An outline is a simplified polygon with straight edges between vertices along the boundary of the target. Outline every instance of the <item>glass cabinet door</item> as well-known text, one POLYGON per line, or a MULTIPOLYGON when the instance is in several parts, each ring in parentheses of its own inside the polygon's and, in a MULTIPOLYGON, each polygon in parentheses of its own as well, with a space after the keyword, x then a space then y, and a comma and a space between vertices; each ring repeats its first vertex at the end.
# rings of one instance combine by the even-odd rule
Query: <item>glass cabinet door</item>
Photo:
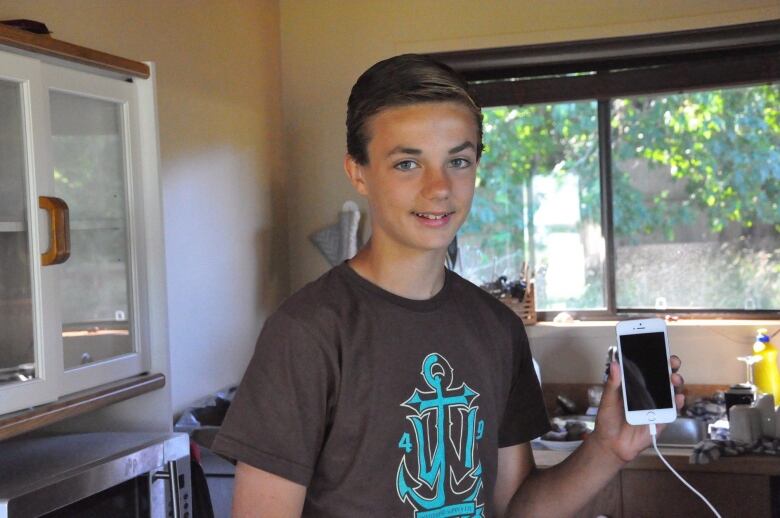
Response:
POLYGON ((126 192, 125 188, 126 166, 123 104, 69 93, 52 90, 50 94, 51 138, 55 196, 67 201, 70 213, 71 258, 62 265, 62 273, 59 283, 59 296, 62 315, 63 357, 66 370, 128 354, 134 351, 130 321, 131 316, 126 192))
POLYGON ((134 217, 143 211, 134 209, 133 203, 144 197, 134 187, 134 172, 140 172, 138 138, 133 128, 137 120, 137 95, 133 83, 52 65, 43 65, 43 78, 47 91, 49 142, 51 153, 49 176, 55 197, 63 200, 69 207, 70 258, 59 266, 56 298, 60 311, 63 365, 63 393, 69 393, 137 374, 145 369, 139 314, 138 280, 144 270, 135 257, 134 234, 134 217))
POLYGON ((41 253, 47 251, 49 237, 45 214, 38 206, 38 190, 50 187, 45 172, 48 167, 48 156, 44 146, 38 146, 47 134, 37 127, 46 116, 39 103, 44 98, 39 62, 27 58, 0 53, 0 415, 57 399, 61 377, 61 338, 53 322, 57 317, 57 306, 43 303, 53 291, 57 276, 51 267, 43 267, 41 253))
POLYGON ((0 386, 29 380, 37 377, 33 316, 30 239, 28 230, 26 177, 27 173, 22 105, 22 88, 20 83, 0 80, 0 162, 0 386))

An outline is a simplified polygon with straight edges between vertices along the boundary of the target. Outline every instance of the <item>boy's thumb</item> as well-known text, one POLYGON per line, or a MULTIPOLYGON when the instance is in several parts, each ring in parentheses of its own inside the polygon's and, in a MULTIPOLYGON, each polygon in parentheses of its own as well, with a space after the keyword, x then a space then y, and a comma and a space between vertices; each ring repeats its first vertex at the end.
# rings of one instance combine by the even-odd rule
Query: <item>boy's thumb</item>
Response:
POLYGON ((602 399, 602 404, 606 403, 613 404, 619 404, 621 393, 621 384, 620 369, 616 361, 611 361, 609 368, 609 375, 605 384, 602 399))

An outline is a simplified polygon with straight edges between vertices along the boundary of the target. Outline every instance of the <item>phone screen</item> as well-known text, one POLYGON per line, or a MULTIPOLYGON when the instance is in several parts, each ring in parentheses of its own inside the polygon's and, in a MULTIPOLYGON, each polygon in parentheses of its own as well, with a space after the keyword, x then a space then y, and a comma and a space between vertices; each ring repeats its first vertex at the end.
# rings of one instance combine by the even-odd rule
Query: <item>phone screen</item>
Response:
POLYGON ((673 407, 667 363, 665 341, 663 332, 646 333, 627 335, 620 335, 624 378, 627 407, 629 411, 668 408, 673 407))

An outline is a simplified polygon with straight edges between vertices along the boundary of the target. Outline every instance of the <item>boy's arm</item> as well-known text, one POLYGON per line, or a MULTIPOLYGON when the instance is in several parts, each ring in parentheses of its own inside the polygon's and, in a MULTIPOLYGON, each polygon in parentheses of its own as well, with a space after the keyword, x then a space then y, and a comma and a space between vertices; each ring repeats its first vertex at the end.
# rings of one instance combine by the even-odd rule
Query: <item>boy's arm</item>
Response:
MULTIPOLYGON (((495 495, 495 503, 498 516, 510 517, 519 516, 568 516, 573 514, 594 497, 618 472, 623 466, 651 444, 648 426, 632 426, 625 422, 620 385, 620 372, 617 363, 613 362, 610 367, 610 375, 605 386, 594 431, 582 445, 563 462, 549 469, 537 470, 529 443, 499 449, 497 481, 495 495)), ((672 383, 677 389, 681 388, 684 382, 680 374, 672 374, 672 383)), ((672 355, 671 362, 673 372, 680 368, 680 359, 672 355)), ((684 395, 678 394, 675 402, 678 409, 684 405, 684 395)))
POLYGON ((306 487, 265 471, 253 467, 244 463, 238 462, 236 472, 232 514, 233 518, 299 518, 302 512, 306 491, 306 487))
POLYGON ((497 476, 494 497, 494 503, 497 517, 504 517, 510 501, 521 485, 531 473, 535 471, 536 467, 532 451, 529 443, 525 443, 498 449, 497 476))
POLYGON ((571 516, 595 496, 623 466, 624 462, 608 450, 602 450, 595 440, 589 439, 563 462, 551 468, 542 470, 535 469, 530 443, 500 449, 498 460, 498 476, 495 495, 495 501, 497 516, 506 518, 518 516, 543 517, 571 516))

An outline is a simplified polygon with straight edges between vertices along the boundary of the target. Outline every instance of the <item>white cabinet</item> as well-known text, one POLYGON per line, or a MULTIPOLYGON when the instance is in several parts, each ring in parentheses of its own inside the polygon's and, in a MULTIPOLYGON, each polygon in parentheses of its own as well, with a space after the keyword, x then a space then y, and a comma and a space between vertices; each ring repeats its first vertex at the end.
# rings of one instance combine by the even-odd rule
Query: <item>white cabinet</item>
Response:
POLYGON ((149 271, 160 265, 149 265, 147 249, 151 224, 160 226, 155 113, 153 79, 123 79, 0 50, 0 414, 54 400, 58 397, 149 370, 149 271))

